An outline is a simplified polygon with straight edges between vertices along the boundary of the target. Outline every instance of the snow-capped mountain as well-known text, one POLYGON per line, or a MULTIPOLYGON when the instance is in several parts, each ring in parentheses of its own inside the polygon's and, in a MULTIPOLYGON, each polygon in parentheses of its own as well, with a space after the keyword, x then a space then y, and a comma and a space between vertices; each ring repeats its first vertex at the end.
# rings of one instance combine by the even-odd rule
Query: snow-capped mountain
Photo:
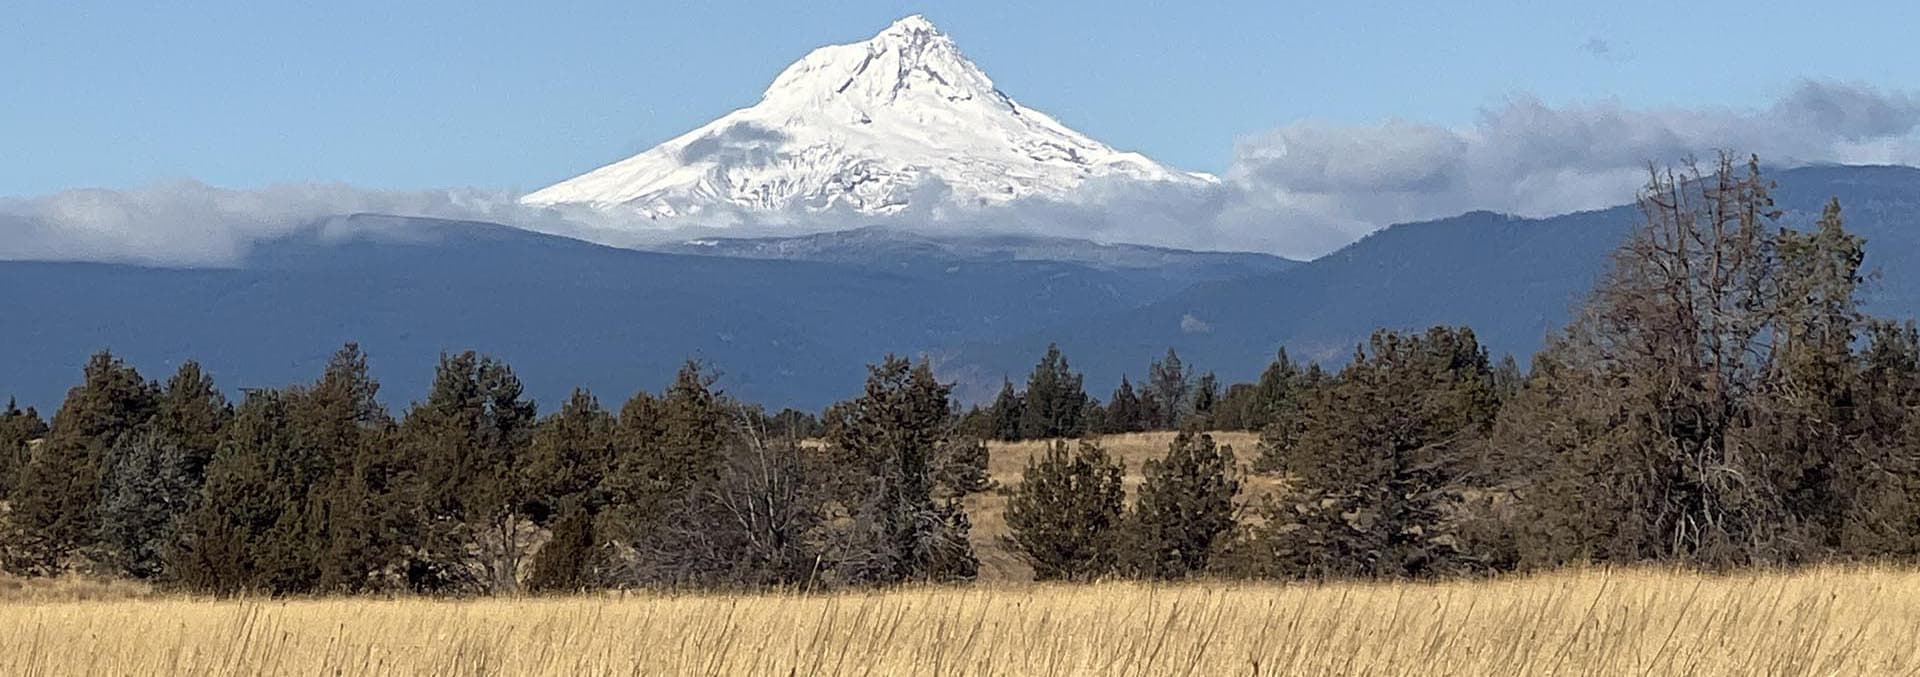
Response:
POLYGON ((863 214, 891 214, 923 201, 940 205, 990 205, 1028 197, 1068 199, 1076 188, 1094 178, 1201 184, 1215 182, 1214 176, 1172 170, 1138 153, 1118 151, 1009 98, 933 24, 917 14, 897 21, 866 42, 818 48, 783 71, 754 106, 738 110, 645 152, 524 196, 522 202, 533 205, 583 204, 608 209, 629 208, 651 218, 686 216, 725 207, 759 211, 850 211, 863 214))

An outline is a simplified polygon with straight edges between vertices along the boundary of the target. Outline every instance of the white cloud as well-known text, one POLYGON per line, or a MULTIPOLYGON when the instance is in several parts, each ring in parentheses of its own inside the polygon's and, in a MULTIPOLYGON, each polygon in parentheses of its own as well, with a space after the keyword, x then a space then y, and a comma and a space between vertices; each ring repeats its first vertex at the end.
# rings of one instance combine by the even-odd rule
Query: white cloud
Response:
MULTIPOLYGON (((59 259, 219 266, 240 260, 255 240, 284 234, 334 215, 368 212, 497 222, 620 246, 724 234, 740 236, 818 231, 881 223, 928 230, 1021 232, 1192 248, 1266 251, 1302 258, 1322 255, 1385 225, 1484 209, 1534 216, 1615 205, 1630 200, 1650 162, 1665 163, 1722 149, 1751 152, 1776 165, 1828 162, 1920 164, 1920 100, 1910 94, 1836 82, 1802 81, 1770 106, 1755 110, 1721 108, 1633 109, 1612 100, 1557 106, 1520 94, 1482 110, 1474 124, 1455 128, 1398 120, 1364 126, 1301 121, 1240 140, 1224 182, 1209 187, 1093 181, 1067 200, 1027 200, 986 208, 919 207, 889 218, 845 214, 759 214, 727 210, 667 223, 577 208, 535 208, 518 205, 510 194, 480 190, 374 191, 333 184, 290 184, 251 190, 222 189, 195 182, 168 183, 135 190, 75 190, 37 198, 0 200, 0 259, 59 259)), ((714 150, 748 152, 759 137, 739 129, 733 145, 714 150)), ((937 198, 946 187, 929 184, 917 197, 937 198)), ((943 199, 915 199, 917 205, 941 204, 943 199)))
MULTIPOLYGON (((1480 209, 1539 216, 1625 203, 1644 180, 1648 163, 1668 163, 1722 149, 1757 154, 1771 165, 1794 165, 1819 162, 1920 164, 1920 98, 1867 86, 1804 80, 1768 108, 1747 111, 1724 108, 1640 110, 1609 101, 1555 107, 1530 96, 1517 96, 1481 111, 1476 123, 1460 129, 1395 121, 1368 127, 1297 123, 1241 141, 1229 176, 1252 204, 1291 209, 1299 216, 1340 232, 1346 242, 1393 222, 1435 218, 1480 209)), ((1293 241, 1307 254, 1318 253, 1328 238, 1318 235, 1293 241)))

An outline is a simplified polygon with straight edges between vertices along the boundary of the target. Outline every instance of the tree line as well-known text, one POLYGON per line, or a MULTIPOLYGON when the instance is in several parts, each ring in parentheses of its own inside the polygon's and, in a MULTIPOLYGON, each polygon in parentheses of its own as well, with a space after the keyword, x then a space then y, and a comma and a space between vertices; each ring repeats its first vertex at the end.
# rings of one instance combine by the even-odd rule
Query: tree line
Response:
MULTIPOLYGON (((1756 159, 1740 165, 1724 155, 1715 166, 1655 172, 1640 199, 1644 221, 1614 255, 1611 268, 1568 326, 1554 334, 1524 374, 1511 359, 1494 362, 1468 328, 1437 327, 1421 333, 1376 332, 1336 374, 1300 368, 1282 354, 1257 384, 1261 441, 1249 469, 1285 479, 1280 496, 1238 504, 1244 515, 1232 528, 1198 528, 1187 571, 1262 578, 1418 578, 1546 569, 1579 564, 1670 564, 1711 569, 1868 561, 1912 562, 1920 553, 1920 338, 1913 323, 1870 317, 1860 307, 1865 242, 1846 230, 1837 200, 1807 229, 1784 228, 1756 159)), ((1138 574, 1140 519, 1159 500, 1185 500, 1182 519, 1205 521, 1234 509, 1230 485, 1193 485, 1170 497, 1144 487, 1129 514, 1114 479, 1125 471, 1095 443, 1083 441, 1073 453, 1059 443, 1029 465, 1008 514, 1015 540, 1043 576, 1072 578, 1138 574)))
POLYGON ((380 404, 364 353, 350 344, 334 355, 317 381, 304 386, 250 391, 231 404, 196 363, 186 362, 165 384, 150 382, 109 352, 95 355, 49 425, 11 404, 0 418, 0 496, 8 506, 0 533, 0 565, 25 576, 77 571, 149 580, 201 592, 289 594, 376 592, 481 594, 640 586, 862 585, 971 578, 976 568, 960 498, 986 488, 986 450, 980 442, 958 437, 947 385, 937 382, 928 366, 892 357, 872 367, 865 393, 830 410, 824 422, 792 411, 770 417, 715 390, 710 372, 689 362, 662 393, 641 392, 610 412, 590 393, 578 390, 556 411, 541 418, 508 364, 470 352, 441 357, 430 392, 397 419, 380 404), (820 446, 802 439, 803 427, 820 430, 820 446))
POLYGON ((1045 578, 1418 578, 1551 568, 1581 563, 1669 563, 1710 568, 1913 558, 1920 549, 1920 338, 1913 325, 1870 317, 1860 309, 1864 248, 1833 203, 1810 229, 1784 228, 1756 162, 1721 158, 1715 166, 1655 172, 1640 200, 1644 218, 1573 320, 1523 370, 1512 357, 1494 361, 1468 327, 1377 332, 1337 371, 1278 355, 1257 381, 1224 387, 1168 351, 1137 386, 1127 377, 1104 402, 1090 396, 1058 347, 1050 347, 1020 389, 1007 380, 991 405, 961 410, 927 364, 890 356, 870 369, 864 392, 817 415, 789 410, 772 415, 716 390, 711 372, 691 362, 659 393, 640 392, 613 411, 582 390, 542 417, 507 364, 472 352, 442 356, 430 392, 397 417, 385 409, 359 347, 346 345, 311 385, 248 392, 234 404, 190 361, 164 383, 150 382, 109 352, 96 355, 50 422, 10 404, 0 415, 0 567, 29 576, 88 570, 207 592, 484 594, 624 587, 856 586, 971 579, 977 571, 965 498, 989 490, 1007 494, 1007 544, 1045 578), (1137 489, 1097 435, 1180 429, 1165 457, 1145 463, 1137 489), (996 487, 987 475, 988 440, 1047 439, 1015 485, 996 487), (1259 430, 1261 442, 1244 461, 1204 430, 1259 430), (1282 491, 1256 501, 1240 495, 1248 472, 1279 477, 1282 491))

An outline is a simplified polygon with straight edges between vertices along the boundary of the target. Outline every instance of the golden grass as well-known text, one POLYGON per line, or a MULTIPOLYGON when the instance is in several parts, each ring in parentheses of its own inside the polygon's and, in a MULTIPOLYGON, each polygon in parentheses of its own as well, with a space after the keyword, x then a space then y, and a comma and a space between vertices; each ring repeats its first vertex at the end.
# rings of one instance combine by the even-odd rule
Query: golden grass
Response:
POLYGON ((151 586, 128 580, 94 578, 72 575, 55 578, 23 578, 0 574, 0 605, 25 602, 107 601, 120 601, 149 597, 156 595, 151 586))
MULTIPOLYGON (((1599 675, 1920 675, 1920 572, 1881 568, 1828 568, 1797 572, 1709 576, 1676 571, 1574 571, 1535 577, 1425 584, 1300 585, 1205 583, 1165 586, 1113 582, 1081 587, 1024 583, 1032 572, 1002 547, 1004 496, 986 495, 970 501, 984 582, 976 586, 815 595, 650 595, 458 601, 353 599, 220 601, 155 595, 142 585, 75 578, 35 581, 0 578, 0 675, 1599 675)), ((1142 461, 1164 455, 1170 433, 1108 437, 1107 449, 1127 462, 1129 487, 1137 486, 1142 461)), ((994 446, 990 472, 1003 484, 1016 483, 1027 458, 1044 447, 1033 442, 994 446)), ((1256 441, 1251 435, 1217 435, 1249 461, 1256 441)), ((1274 480, 1250 477, 1250 496, 1275 490, 1274 480)))
POLYGON ((1920 671, 1920 572, 1862 568, 1718 577, 1659 571, 1585 571, 1507 580, 1437 584, 1352 584, 1313 586, 1198 584, 1162 587, 1126 584, 908 589, 832 596, 756 595, 646 596, 452 602, 417 600, 22 602, 0 605, 0 675, 33 675, 1155 675, 1898 675, 1920 671))

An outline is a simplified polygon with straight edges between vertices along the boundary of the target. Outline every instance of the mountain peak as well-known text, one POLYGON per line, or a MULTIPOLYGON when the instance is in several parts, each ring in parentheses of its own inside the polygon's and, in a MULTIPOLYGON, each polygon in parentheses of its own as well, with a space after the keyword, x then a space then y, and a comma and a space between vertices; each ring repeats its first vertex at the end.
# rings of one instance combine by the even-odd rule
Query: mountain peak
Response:
POLYGON ((890 25, 877 36, 924 34, 941 35, 940 31, 931 21, 921 14, 913 14, 897 20, 890 25))
POLYGON ((783 70, 755 103, 645 152, 523 197, 522 202, 535 205, 576 204, 632 210, 650 218, 680 217, 721 209, 765 212, 846 210, 859 214, 896 214, 918 200, 931 200, 933 207, 990 205, 1033 196, 1065 200, 1088 179, 1108 177, 1138 181, 1204 183, 1215 179, 1168 169, 1139 154, 1117 151, 1011 99, 941 31, 920 14, 895 21, 866 41, 817 48, 783 70))
POLYGON ((819 47, 782 72, 767 89, 762 99, 777 105, 817 108, 829 100, 855 106, 886 106, 900 101, 902 94, 916 89, 954 103, 984 98, 1002 106, 1007 103, 984 72, 962 54, 952 40, 921 15, 914 15, 898 20, 865 42, 819 47))

